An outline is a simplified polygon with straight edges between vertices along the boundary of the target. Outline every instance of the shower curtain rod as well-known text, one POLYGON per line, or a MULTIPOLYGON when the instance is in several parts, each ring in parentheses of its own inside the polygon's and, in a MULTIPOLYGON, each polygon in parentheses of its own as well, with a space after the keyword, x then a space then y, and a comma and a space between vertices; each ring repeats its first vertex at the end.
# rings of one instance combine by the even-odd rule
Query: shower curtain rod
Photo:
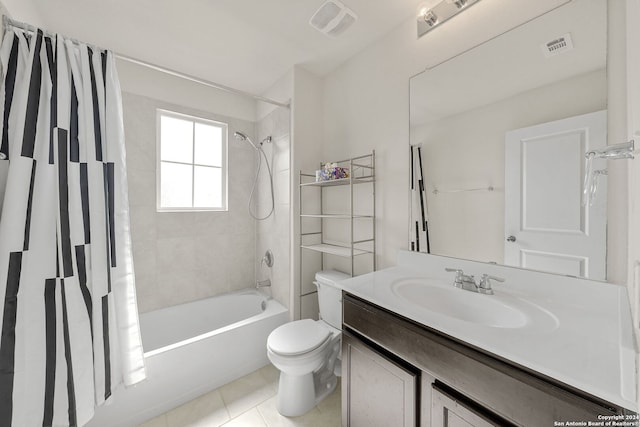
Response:
POLYGON ((281 107, 290 108, 290 104, 277 101, 258 95, 253 94, 237 89, 194 76, 178 71, 144 61, 125 55, 118 53, 114 53, 115 57, 121 60, 129 62, 171 75, 200 84, 224 91, 251 98, 260 101, 272 104, 281 107))
MULTIPOLYGON (((227 86, 165 67, 148 62, 126 55, 111 51, 116 58, 125 61, 149 68, 158 71, 203 85, 227 92, 246 97, 252 98, 259 101, 286 108, 290 108, 290 102, 284 103, 227 86)), ((35 32, 37 28, 29 24, 14 20, 3 14, 3 23, 6 31, 7 24, 18 28, 24 31, 35 32)), ((42 32, 50 36, 55 34, 45 31, 42 32)), ((79 43, 76 39, 70 39, 73 41, 79 43)))

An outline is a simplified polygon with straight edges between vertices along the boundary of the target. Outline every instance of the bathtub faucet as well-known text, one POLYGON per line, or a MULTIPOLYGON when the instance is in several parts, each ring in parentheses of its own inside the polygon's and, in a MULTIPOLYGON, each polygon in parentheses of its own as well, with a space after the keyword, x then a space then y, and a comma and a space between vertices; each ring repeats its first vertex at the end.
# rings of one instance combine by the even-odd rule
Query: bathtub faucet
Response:
POLYGON ((256 286, 257 289, 268 287, 272 286, 271 285, 271 283, 270 279, 265 279, 267 280, 257 281, 256 286))

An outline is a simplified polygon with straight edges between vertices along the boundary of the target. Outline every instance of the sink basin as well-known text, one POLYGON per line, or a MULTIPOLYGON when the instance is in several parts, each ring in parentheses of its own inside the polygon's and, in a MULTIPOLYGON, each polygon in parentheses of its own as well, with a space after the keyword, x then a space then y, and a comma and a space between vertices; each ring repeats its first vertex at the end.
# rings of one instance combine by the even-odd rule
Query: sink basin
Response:
POLYGON ((541 308, 524 300, 518 298, 500 295, 486 295, 456 288, 452 284, 443 281, 420 278, 408 278, 395 281, 391 289, 394 295, 410 303, 445 316, 472 323, 495 328, 508 328, 512 329, 535 325, 545 330, 557 328, 557 319, 552 314, 541 308))

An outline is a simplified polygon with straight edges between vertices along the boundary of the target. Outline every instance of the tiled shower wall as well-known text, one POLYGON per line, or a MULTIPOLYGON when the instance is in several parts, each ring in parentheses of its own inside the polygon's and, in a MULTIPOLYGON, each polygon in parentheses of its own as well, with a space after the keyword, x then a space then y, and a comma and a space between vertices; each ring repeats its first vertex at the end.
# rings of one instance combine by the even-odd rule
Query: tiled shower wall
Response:
MULTIPOLYGON (((139 311, 143 312, 204 298, 233 290, 255 286, 255 249, 256 223, 247 213, 246 206, 254 174, 254 151, 249 144, 236 142, 232 135, 236 130, 254 136, 254 123, 188 108, 125 92, 123 96, 124 123, 126 143, 133 251, 139 311), (225 212, 156 212, 156 109, 163 109, 228 123, 229 139, 228 149, 229 169, 229 210, 225 212)), ((278 256, 278 263, 286 261, 278 256)))
MULTIPOLYGON (((290 307, 290 222, 291 218, 290 189, 290 110, 282 107, 276 109, 257 122, 257 143, 271 135, 272 143, 264 143, 263 148, 272 167, 275 204, 275 211, 268 219, 257 222, 256 247, 256 280, 262 280, 269 278, 272 283, 271 291, 273 297, 286 307, 290 307), (274 254, 274 263, 272 269, 261 266, 260 261, 268 248, 274 254)), ((260 172, 258 190, 258 213, 262 216, 268 213, 271 203, 268 174, 263 162, 262 168, 260 172)))

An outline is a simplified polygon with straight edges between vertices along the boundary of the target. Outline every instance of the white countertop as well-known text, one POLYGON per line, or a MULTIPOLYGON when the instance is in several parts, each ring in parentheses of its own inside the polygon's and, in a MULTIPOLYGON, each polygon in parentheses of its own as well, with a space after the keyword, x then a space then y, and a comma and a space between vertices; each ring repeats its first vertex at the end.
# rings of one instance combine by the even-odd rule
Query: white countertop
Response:
POLYGON ((469 261, 402 251, 398 258, 398 266, 356 277, 340 282, 345 291, 398 314, 490 353, 550 377, 600 398, 638 413, 636 390, 636 356, 629 304, 626 289, 617 285, 469 261), (474 297, 524 300, 546 310, 555 321, 544 325, 532 324, 516 328, 492 327, 461 320, 432 311, 399 297, 392 289, 392 283, 404 278, 426 278, 453 283, 453 274, 444 272, 444 266, 464 269, 465 273, 479 275, 486 273, 506 278, 506 283, 493 285, 495 295, 474 295, 474 297))

